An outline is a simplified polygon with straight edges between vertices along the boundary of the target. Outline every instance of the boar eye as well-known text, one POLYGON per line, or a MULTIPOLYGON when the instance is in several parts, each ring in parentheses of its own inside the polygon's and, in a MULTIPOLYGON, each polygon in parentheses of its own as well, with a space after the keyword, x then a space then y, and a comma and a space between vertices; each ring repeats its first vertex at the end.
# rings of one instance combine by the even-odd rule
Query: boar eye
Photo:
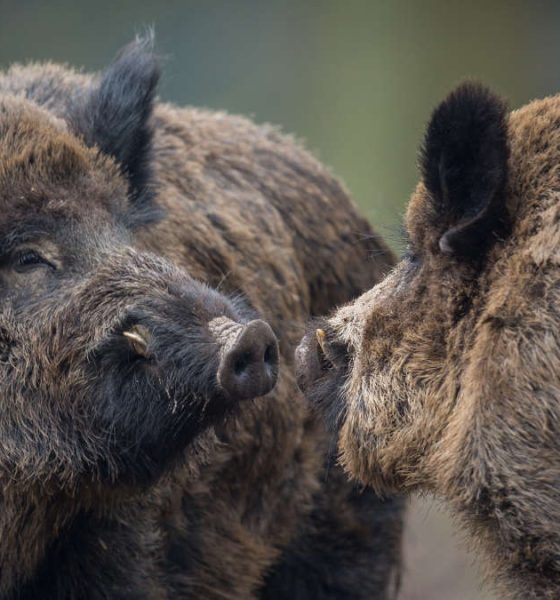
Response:
POLYGON ((55 266, 35 250, 27 249, 18 252, 14 258, 14 269, 18 272, 26 272, 35 268, 46 266, 54 270, 55 270, 55 266))

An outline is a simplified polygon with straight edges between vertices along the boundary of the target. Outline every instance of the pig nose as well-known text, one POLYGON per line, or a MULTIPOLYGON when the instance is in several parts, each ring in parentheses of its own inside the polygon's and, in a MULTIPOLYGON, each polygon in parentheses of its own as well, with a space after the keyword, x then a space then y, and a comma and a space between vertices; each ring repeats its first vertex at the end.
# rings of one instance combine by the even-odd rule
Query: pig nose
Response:
POLYGON ((262 320, 254 320, 244 325, 235 341, 223 352, 218 369, 218 381, 223 390, 231 397, 240 400, 258 397, 270 392, 275 386, 278 374, 278 357, 279 353, 277 340, 270 326, 262 320))

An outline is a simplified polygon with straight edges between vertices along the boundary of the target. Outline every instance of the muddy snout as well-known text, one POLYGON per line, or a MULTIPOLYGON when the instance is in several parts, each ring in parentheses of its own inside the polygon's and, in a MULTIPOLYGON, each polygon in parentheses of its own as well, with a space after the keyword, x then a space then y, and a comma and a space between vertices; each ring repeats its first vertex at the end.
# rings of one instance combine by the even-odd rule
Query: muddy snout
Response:
POLYGON ((243 400, 265 395, 273 389, 277 381, 279 353, 277 339, 269 325, 265 322, 259 319, 243 324, 237 323, 225 317, 220 317, 209 322, 209 327, 219 346, 219 362, 217 374, 218 385, 228 397, 234 400, 243 400))

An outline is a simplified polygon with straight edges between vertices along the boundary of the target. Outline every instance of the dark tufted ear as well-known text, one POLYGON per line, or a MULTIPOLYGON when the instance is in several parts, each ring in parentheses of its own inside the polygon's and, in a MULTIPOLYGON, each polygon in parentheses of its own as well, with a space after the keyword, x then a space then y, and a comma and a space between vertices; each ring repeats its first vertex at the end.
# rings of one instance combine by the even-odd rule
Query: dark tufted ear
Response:
POLYGON ((153 51, 153 35, 143 37, 139 37, 122 50, 94 84, 85 101, 73 111, 70 121, 73 128, 89 146, 96 146, 103 152, 113 157, 120 164, 123 174, 128 178, 130 196, 135 205, 135 213, 142 219, 142 212, 145 221, 152 200, 150 191, 152 131, 151 118, 156 90, 160 75, 159 61, 153 51))
POLYGON ((461 85, 448 96, 435 110, 428 127, 421 155, 421 166, 424 183, 436 205, 437 211, 445 228, 439 241, 439 247, 442 252, 462 257, 480 257, 495 237, 502 235, 507 226, 504 192, 507 175, 508 150, 506 117, 507 111, 505 103, 486 88, 479 84, 467 82, 461 85))

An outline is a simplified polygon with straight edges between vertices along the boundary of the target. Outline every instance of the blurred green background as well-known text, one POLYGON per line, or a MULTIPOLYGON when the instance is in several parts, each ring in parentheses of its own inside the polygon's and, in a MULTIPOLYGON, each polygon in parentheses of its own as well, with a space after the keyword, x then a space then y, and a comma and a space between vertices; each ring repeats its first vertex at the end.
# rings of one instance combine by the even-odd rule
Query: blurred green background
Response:
POLYGON ((453 0, 402 1, 224 0, 145 1, 0 0, 0 61, 3 67, 14 61, 49 59, 99 70, 119 48, 147 25, 155 26, 159 49, 167 58, 161 96, 167 100, 237 112, 277 124, 306 140, 308 146, 345 181, 359 204, 388 240, 398 247, 398 229, 405 202, 416 182, 416 153, 430 110, 454 85, 466 77, 477 77, 505 95, 513 108, 534 97, 556 92, 560 87, 560 71, 555 60, 560 50, 560 3, 507 0, 460 2, 453 0))
MULTIPOLYGON (((354 197, 378 230, 399 250, 398 232, 404 205, 417 180, 416 158, 424 127, 435 104, 457 83, 467 77, 480 79, 508 98, 513 108, 531 99, 560 91, 560 69, 557 58, 560 53, 560 2, 503 0, 460 2, 455 0, 393 1, 234 0, 133 1, 103 0, 0 0, 0 67, 13 62, 48 59, 96 70, 102 68, 119 48, 147 26, 155 26, 159 51, 167 58, 161 95, 165 100, 225 110, 274 123, 306 140, 307 146, 345 181, 354 197)), ((449 520, 431 504, 415 504, 407 535, 407 565, 403 598, 410 600, 471 600, 491 597, 481 590, 469 560, 451 538, 449 520)))

